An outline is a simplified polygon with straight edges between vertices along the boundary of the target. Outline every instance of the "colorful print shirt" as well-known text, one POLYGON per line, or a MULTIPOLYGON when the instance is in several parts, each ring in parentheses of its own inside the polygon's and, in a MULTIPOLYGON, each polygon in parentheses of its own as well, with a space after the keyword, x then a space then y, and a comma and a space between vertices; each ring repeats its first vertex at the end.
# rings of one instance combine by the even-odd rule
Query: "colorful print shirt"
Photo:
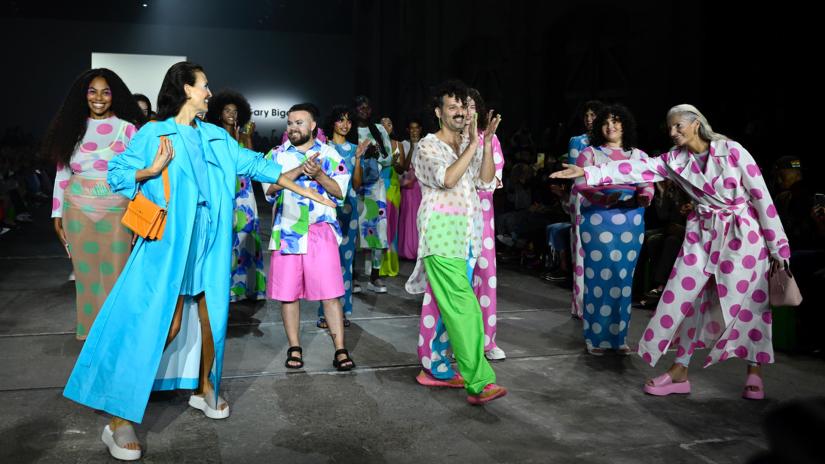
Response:
MULTIPOLYGON (((307 254, 307 236, 310 224, 327 223, 334 229, 340 245, 341 231, 337 220, 336 209, 315 202, 286 189, 282 189, 273 196, 267 196, 267 200, 275 203, 274 221, 269 246, 269 250, 279 250, 283 254, 307 254)), ((265 158, 273 159, 282 166, 282 172, 286 172, 299 166, 309 157, 315 153, 320 153, 316 161, 320 163, 324 173, 335 181, 344 195, 348 193, 351 174, 342 158, 334 148, 321 142, 316 139, 314 144, 306 153, 302 153, 288 141, 268 153, 265 158)), ((297 185, 314 190, 336 202, 341 207, 345 201, 327 193, 319 182, 302 174, 294 180, 297 185)), ((263 187, 266 192, 271 184, 263 183, 263 187)))
MULTIPOLYGON (((481 256, 481 247, 483 227, 482 210, 477 190, 494 190, 498 182, 495 177, 489 182, 483 182, 480 177, 480 172, 484 145, 480 145, 467 170, 453 188, 447 188, 444 184, 447 168, 457 160, 459 155, 446 143, 442 141, 434 134, 429 134, 416 146, 416 155, 413 160, 414 169, 422 190, 422 200, 417 219, 419 234, 418 258, 415 267, 406 285, 407 291, 411 293, 424 293, 426 286, 426 278, 422 258, 433 255, 449 258, 467 259, 471 251, 473 256, 481 256)), ((469 142, 468 138, 464 137, 460 147, 460 153, 466 148, 469 142)))

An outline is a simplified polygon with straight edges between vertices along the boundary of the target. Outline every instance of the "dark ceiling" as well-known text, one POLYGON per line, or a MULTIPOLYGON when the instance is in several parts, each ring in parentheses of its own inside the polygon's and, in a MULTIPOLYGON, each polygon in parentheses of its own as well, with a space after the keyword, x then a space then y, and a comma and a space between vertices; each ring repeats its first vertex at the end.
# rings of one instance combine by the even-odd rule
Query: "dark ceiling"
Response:
POLYGON ((45 2, 40 1, 4 0, 0 2, 0 18, 46 19, 103 22, 114 22, 246 29, 323 34, 349 34, 352 30, 353 0, 233 0, 229 1, 209 0, 119 0, 109 1, 69 0, 45 2))

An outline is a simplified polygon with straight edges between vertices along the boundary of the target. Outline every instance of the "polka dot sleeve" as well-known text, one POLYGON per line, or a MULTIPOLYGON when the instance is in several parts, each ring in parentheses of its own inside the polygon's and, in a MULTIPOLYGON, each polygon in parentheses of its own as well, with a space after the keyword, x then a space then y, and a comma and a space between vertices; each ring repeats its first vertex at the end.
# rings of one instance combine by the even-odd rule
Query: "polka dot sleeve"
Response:
POLYGON ((668 177, 668 170, 666 169, 664 160, 662 156, 654 158, 619 160, 596 166, 584 167, 586 184, 593 186, 620 184, 635 184, 649 182, 658 182, 663 180, 668 177))
POLYGON ((438 149, 433 139, 429 138, 425 138, 419 142, 417 155, 414 159, 414 164, 416 175, 420 183, 431 188, 440 189, 445 189, 444 181, 446 176, 446 171, 451 162, 444 156, 443 151, 438 149))
POLYGON ((53 191, 53 201, 51 218, 55 218, 57 217, 62 218, 63 205, 64 199, 64 192, 71 176, 71 171, 69 167, 61 163, 58 163, 56 173, 53 191))
POLYGON ((790 255, 790 250, 785 232, 763 178, 760 169, 748 151, 736 142, 728 141, 728 146, 731 156, 739 157, 738 164, 743 171, 741 175, 742 183, 750 195, 750 214, 758 219, 766 243, 772 257, 777 260, 788 259, 790 255))
MULTIPOLYGON (((649 182, 645 182, 636 185, 636 193, 637 197, 643 197, 647 199, 647 204, 650 204, 654 196, 655 190, 653 183, 649 182)), ((645 160, 649 160, 649 156, 642 150, 634 149, 633 152, 633 159, 645 160)))

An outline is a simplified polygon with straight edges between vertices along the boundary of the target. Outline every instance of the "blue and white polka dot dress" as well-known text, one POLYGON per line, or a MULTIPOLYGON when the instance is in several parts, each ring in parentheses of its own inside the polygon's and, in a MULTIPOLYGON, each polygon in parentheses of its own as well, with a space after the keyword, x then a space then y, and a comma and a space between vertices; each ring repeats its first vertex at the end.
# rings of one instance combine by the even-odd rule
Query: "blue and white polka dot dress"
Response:
MULTIPOLYGON (((584 297, 583 326, 585 341, 590 348, 617 349, 626 343, 626 337, 631 314, 631 299, 633 275, 641 245, 644 239, 644 208, 607 207, 596 205, 581 208, 583 220, 580 226, 581 240, 584 251, 584 297)), ((632 199, 635 192, 624 189, 602 191, 605 196, 615 192, 620 194, 619 201, 632 199)))

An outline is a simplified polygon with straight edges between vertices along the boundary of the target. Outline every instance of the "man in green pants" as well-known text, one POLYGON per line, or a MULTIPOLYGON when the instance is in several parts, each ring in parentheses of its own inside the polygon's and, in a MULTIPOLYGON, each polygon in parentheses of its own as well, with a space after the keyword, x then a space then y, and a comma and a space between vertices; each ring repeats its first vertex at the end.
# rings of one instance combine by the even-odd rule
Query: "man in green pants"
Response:
POLYGON ((480 187, 495 187, 495 169, 492 154, 492 138, 500 121, 500 116, 492 117, 483 137, 483 149, 477 137, 461 137, 466 124, 470 125, 469 134, 477 134, 476 120, 465 121, 467 87, 459 81, 447 81, 436 87, 431 105, 440 127, 438 132, 429 134, 419 142, 413 162, 417 177, 422 189, 422 202, 418 212, 419 246, 416 266, 405 287, 409 293, 425 293, 422 309, 418 354, 425 369, 417 378, 418 383, 429 386, 464 387, 468 393, 467 401, 477 406, 506 395, 507 390, 496 384, 495 374, 484 356, 484 335, 481 311, 471 285, 474 256, 481 255, 482 211, 476 189, 480 187), (453 372, 448 362, 443 362, 448 339, 463 377, 453 372), (438 371, 429 371, 437 363, 438 371))

